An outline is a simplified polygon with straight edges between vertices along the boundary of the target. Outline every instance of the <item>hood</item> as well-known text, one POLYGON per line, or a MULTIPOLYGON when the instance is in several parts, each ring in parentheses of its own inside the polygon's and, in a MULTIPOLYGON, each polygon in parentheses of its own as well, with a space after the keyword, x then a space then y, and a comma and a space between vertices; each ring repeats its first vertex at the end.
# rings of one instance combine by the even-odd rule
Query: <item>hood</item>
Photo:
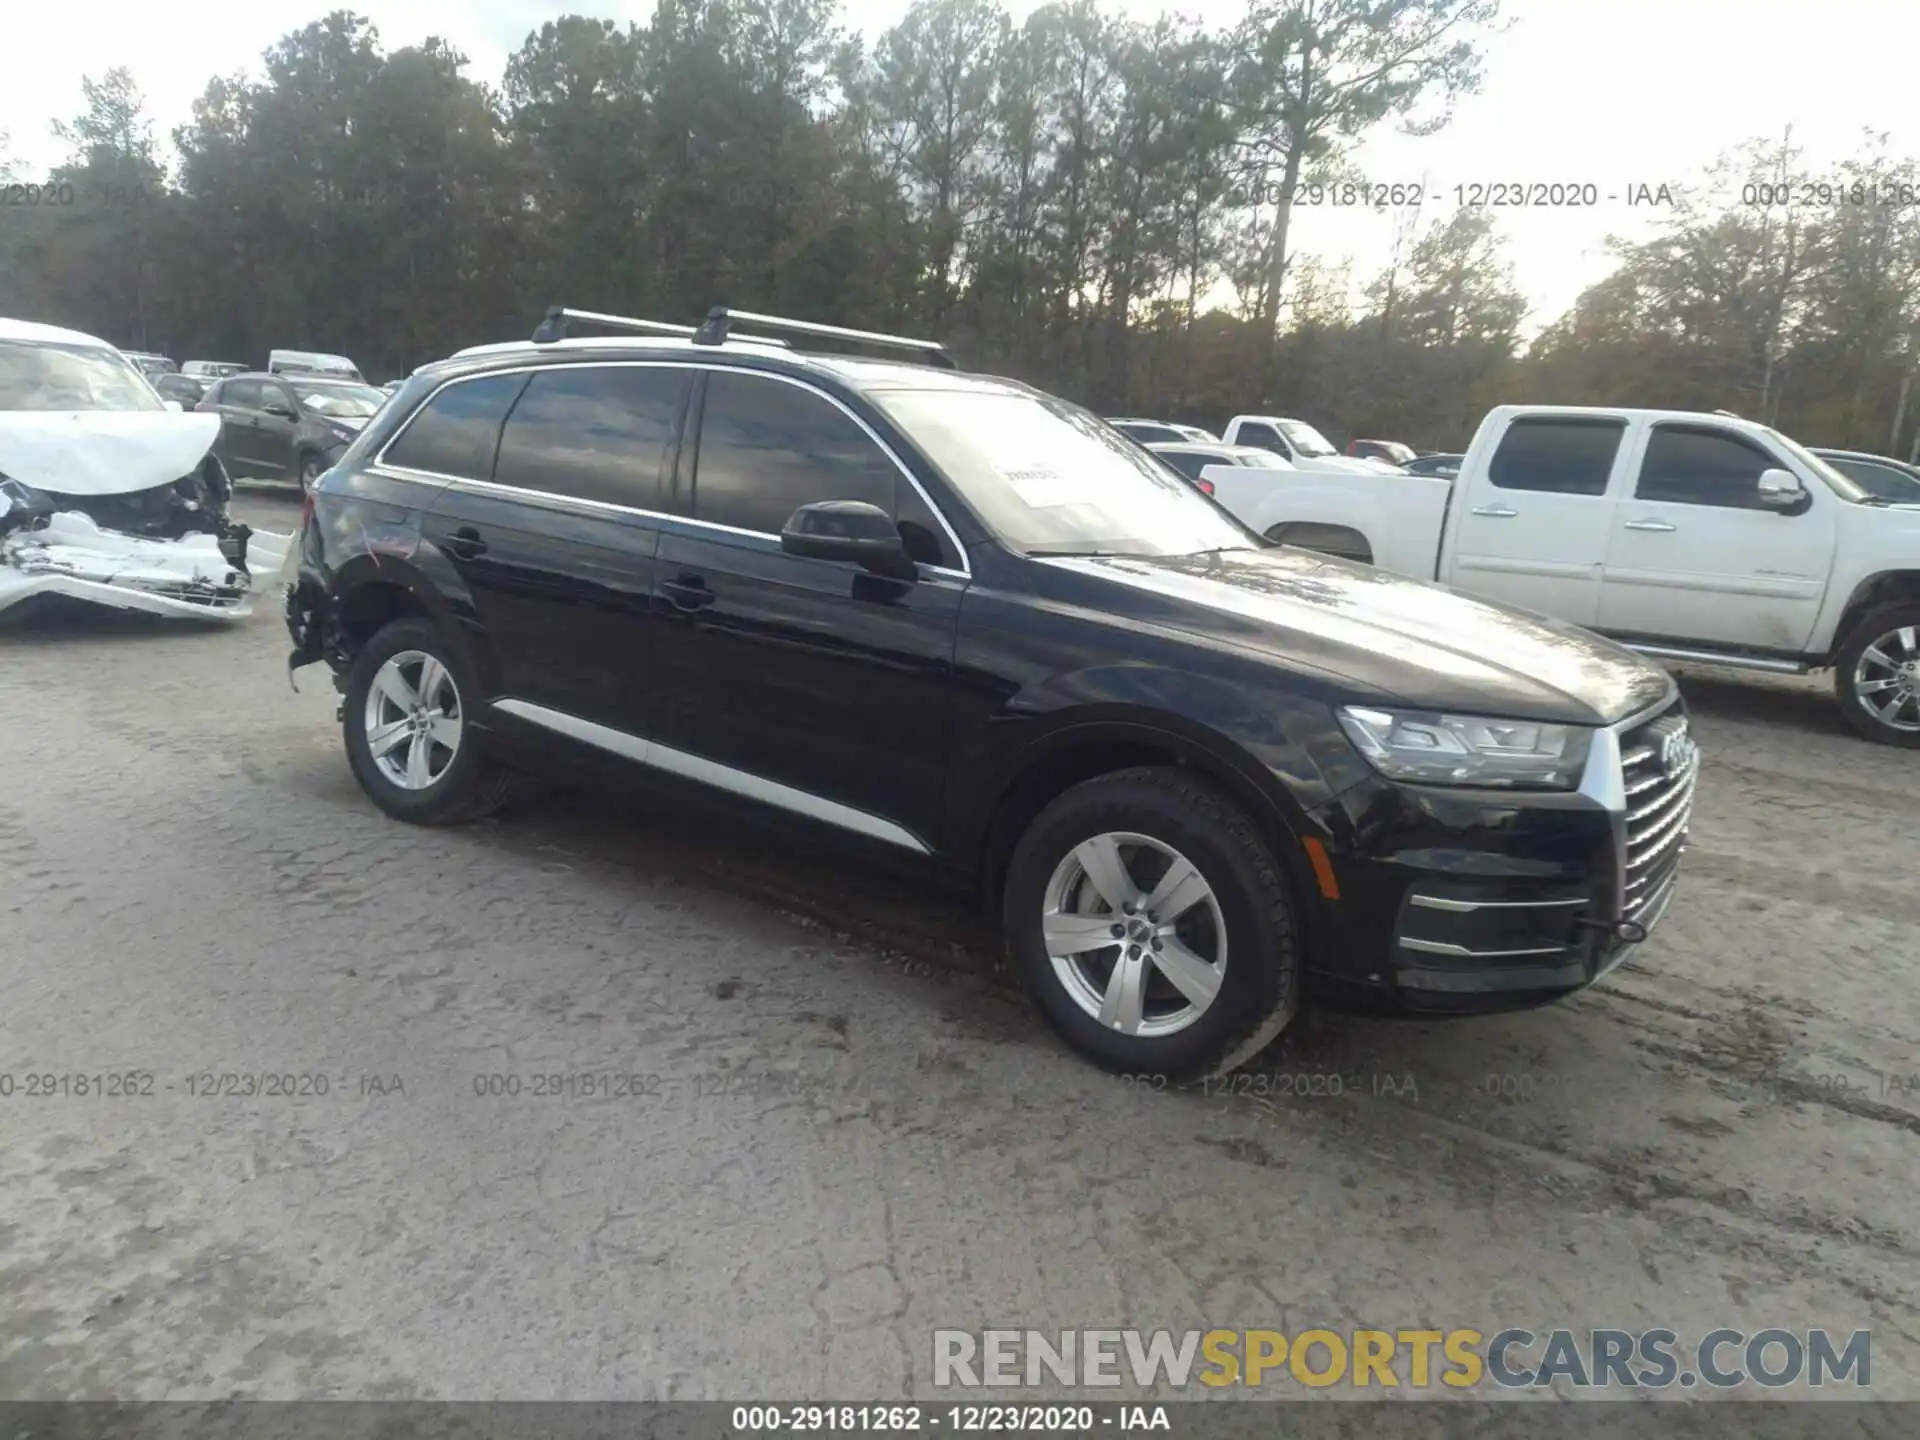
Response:
POLYGON ((1249 645, 1347 679, 1383 700, 1449 712, 1583 724, 1610 724, 1658 703, 1673 684, 1664 671, 1633 652, 1572 625, 1368 567, 1288 548, 1178 557, 1048 558, 1044 561, 1178 604, 1152 617, 1166 625, 1249 645))
POLYGON ((369 417, 351 416, 319 416, 318 418, 322 424, 330 426, 354 433, 360 431, 367 423, 369 417))
POLYGON ((86 411, 68 412, 0 411, 0 473, 37 489, 70 496, 100 496, 126 494, 168 485, 192 473, 211 448, 220 428, 220 417, 210 413, 163 411, 86 411))

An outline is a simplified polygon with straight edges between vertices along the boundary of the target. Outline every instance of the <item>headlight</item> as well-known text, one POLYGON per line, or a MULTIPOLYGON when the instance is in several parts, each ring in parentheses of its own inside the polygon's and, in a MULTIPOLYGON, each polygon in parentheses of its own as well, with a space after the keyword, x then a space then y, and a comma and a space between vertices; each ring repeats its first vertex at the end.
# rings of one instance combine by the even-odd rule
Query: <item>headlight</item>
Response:
POLYGON ((1443 785, 1572 790, 1578 785, 1593 732, 1588 727, 1351 706, 1339 708, 1337 716, 1349 739, 1381 774, 1393 779, 1443 785))

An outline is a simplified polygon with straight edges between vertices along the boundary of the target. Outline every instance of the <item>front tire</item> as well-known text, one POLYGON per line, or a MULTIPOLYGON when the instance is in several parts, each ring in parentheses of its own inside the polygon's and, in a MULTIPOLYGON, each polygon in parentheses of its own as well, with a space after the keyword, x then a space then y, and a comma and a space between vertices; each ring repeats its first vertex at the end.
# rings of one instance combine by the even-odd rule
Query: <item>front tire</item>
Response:
POLYGON ((1874 742, 1909 748, 1920 748, 1920 604, 1895 604, 1869 613, 1857 622, 1835 660, 1835 691, 1845 720, 1857 733, 1874 742))
POLYGON ((299 463, 298 483, 303 494, 311 492, 325 468, 318 457, 309 454, 302 457, 299 463))
POLYGON ((428 621, 411 617, 387 624, 360 649, 349 672, 342 712, 343 735, 351 768, 365 793, 389 816, 418 825, 460 824, 492 814, 509 798, 510 774, 485 753, 471 718, 479 701, 479 687, 462 652, 428 621))
POLYGON ((1300 966, 1289 886, 1267 843, 1244 811, 1205 780, 1183 769, 1158 767, 1127 770, 1083 783, 1057 798, 1034 820, 1015 848, 1004 889, 1003 926, 1013 962, 1042 1012, 1068 1043, 1103 1069, 1187 1081, 1225 1073, 1250 1059, 1283 1031, 1299 1006, 1300 966))

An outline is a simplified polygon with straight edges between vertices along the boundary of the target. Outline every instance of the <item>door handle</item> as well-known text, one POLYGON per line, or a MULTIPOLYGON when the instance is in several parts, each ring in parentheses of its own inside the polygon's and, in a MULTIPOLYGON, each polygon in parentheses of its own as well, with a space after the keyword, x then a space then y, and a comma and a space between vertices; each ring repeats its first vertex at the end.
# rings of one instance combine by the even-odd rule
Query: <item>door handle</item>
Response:
POLYGON ((488 547, 475 528, 468 526, 455 530, 446 547, 459 559, 472 559, 487 552, 488 547))
POLYGON ((718 599, 701 576, 684 575, 675 580, 663 582, 661 588, 677 609, 688 612, 711 606, 718 599))
POLYGON ((1476 506, 1470 512, 1475 515, 1490 518, 1515 518, 1519 513, 1514 509, 1499 505, 1476 506))
POLYGON ((1677 527, 1669 523, 1656 519, 1648 519, 1626 522, 1623 528, 1630 530, 1652 532, 1674 532, 1677 527))

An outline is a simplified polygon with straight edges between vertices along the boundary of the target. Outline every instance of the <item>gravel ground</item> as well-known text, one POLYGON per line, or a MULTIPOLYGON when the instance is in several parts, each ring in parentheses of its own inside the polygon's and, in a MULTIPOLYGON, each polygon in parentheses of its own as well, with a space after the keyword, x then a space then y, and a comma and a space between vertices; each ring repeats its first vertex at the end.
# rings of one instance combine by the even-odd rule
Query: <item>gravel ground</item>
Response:
MULTIPOLYGON (((1071 1059, 1012 993, 981 922, 925 895, 675 817, 561 797, 499 823, 428 833, 381 818, 350 779, 321 672, 287 685, 284 630, 271 604, 242 627, 214 633, 104 619, 0 637, 0 1074, 151 1072, 153 1094, 0 1100, 0 1397, 930 1397, 935 1327, 1471 1327, 1872 1328, 1875 1395, 1918 1398, 1915 1309, 1920 1290, 1920 1012, 1911 978, 1920 926, 1920 758, 1844 734, 1821 681, 1683 676, 1707 757, 1683 889, 1655 942, 1599 987, 1555 1009, 1431 1025, 1310 1013, 1256 1073, 1269 1095, 1145 1094, 1071 1059), (651 1098, 533 1096, 531 1076, 559 1072, 662 1076, 651 1098), (200 1075, 323 1076, 327 1094, 207 1099, 200 1075), (1297 1074, 1344 1093, 1303 1099, 1277 1093, 1297 1074)), ((249 519, 290 529, 292 505, 252 496, 249 519)))

